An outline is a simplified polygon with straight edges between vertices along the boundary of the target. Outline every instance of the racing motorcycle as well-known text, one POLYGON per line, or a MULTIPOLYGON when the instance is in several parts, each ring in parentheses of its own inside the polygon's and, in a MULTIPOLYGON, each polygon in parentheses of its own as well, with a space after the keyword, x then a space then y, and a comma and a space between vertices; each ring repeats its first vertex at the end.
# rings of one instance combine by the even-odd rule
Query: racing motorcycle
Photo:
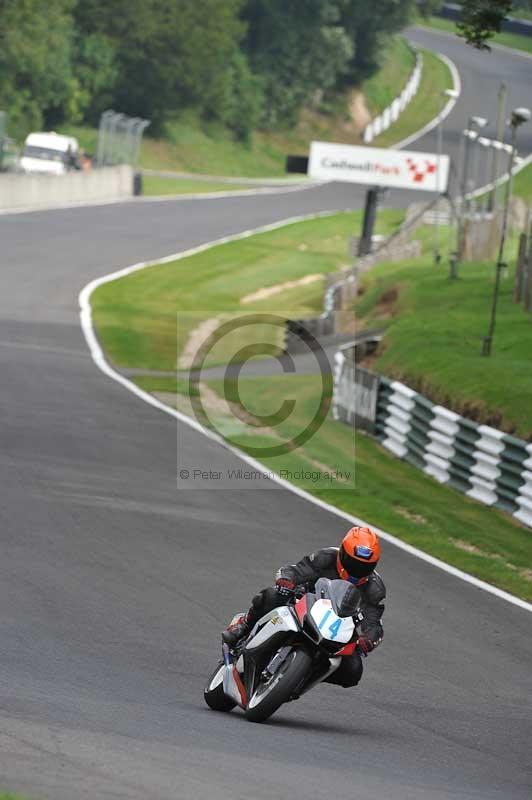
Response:
MULTIPOLYGON (((226 644, 222 645, 222 657, 204 689, 204 699, 211 709, 228 712, 237 706, 243 709, 248 721, 261 722, 269 718, 282 704, 296 699, 327 678, 340 666, 342 656, 352 655, 357 646, 357 624, 363 620, 360 610, 360 591, 347 581, 321 578, 316 582, 314 592, 299 593, 292 602, 279 606, 259 619, 248 636, 232 649, 226 644)), ((240 618, 240 614, 233 618, 232 624, 240 618)))

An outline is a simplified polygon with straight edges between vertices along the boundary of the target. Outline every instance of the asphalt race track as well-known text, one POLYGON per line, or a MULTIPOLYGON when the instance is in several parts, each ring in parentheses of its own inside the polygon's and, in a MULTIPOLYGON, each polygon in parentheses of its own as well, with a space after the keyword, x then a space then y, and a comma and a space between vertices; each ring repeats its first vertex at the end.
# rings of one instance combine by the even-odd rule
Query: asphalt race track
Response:
MULTIPOLYGON (((269 725, 250 725, 238 711, 226 716, 210 712, 202 702, 203 685, 218 656, 220 630, 257 588, 270 582, 277 567, 319 546, 337 543, 346 523, 282 489, 176 491, 176 432, 183 457, 197 468, 225 469, 241 463, 221 447, 152 408, 103 375, 91 360, 78 322, 77 293, 91 279, 140 260, 165 255, 223 235, 298 214, 359 204, 360 195, 350 187, 328 185, 314 190, 249 198, 151 202, 0 217, 0 489, 0 785, 36 797, 56 800, 216 798, 254 799, 329 796, 372 800, 523 799, 532 797, 532 617, 529 613, 385 544, 381 570, 389 590, 384 643, 368 660, 362 684, 353 691, 324 686, 279 712, 269 725)), ((446 125, 451 132, 460 130, 465 115, 483 111, 481 99, 492 97, 494 76, 508 75, 516 104, 530 103, 532 61, 495 50, 474 73, 470 64, 483 57, 443 36, 415 31, 414 37, 450 54, 464 70, 464 94, 446 125)), ((416 147, 430 147, 430 136, 416 147)))

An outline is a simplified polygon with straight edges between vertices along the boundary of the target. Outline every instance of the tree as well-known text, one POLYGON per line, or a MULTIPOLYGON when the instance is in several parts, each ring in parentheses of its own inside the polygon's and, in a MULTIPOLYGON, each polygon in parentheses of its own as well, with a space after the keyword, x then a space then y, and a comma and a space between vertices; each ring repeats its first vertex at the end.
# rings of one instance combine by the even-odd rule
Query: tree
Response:
POLYGON ((238 140, 249 144, 253 129, 259 125, 262 116, 264 98, 262 80, 251 72, 245 55, 240 51, 235 51, 227 75, 225 102, 219 114, 221 118, 233 132, 238 140))
POLYGON ((265 98, 263 121, 267 126, 290 125, 294 123, 301 105, 307 101, 317 89, 326 89, 334 86, 346 68, 353 55, 353 45, 340 22, 341 11, 348 0, 298 0, 297 4, 283 0, 247 0, 243 14, 248 26, 244 47, 252 69, 262 77, 265 98))
POLYGON ((80 0, 76 13, 76 20, 83 35, 105 35, 114 47, 116 74, 113 104, 122 111, 135 116, 143 116, 152 120, 152 131, 160 130, 168 114, 193 104, 203 113, 215 116, 222 112, 226 99, 226 90, 235 53, 244 30, 239 14, 243 0, 178 0, 116 0, 111 4, 102 0, 80 0))
POLYGON ((203 118, 222 120, 244 142, 258 122, 273 127, 293 125, 302 106, 328 93, 330 97, 344 86, 359 83, 378 68, 390 35, 408 23, 414 10, 429 14, 436 0, 305 0, 136 0, 0 0, 0 105, 10 113, 12 133, 62 122, 96 121, 105 106, 152 120, 152 134, 162 129, 167 118, 193 106, 203 118))
POLYGON ((36 129, 61 117, 75 89, 75 81, 72 70, 73 25, 71 13, 72 0, 47 0, 46 4, 39 0, 0 0, 0 107, 8 111, 9 130, 12 135, 21 136, 30 129, 36 129))
POLYGON ((71 103, 67 116, 71 121, 78 121, 82 118, 93 123, 97 122, 103 110, 112 105, 118 72, 116 60, 116 49, 109 37, 102 33, 93 33, 86 36, 80 35, 78 31, 75 38, 73 70, 75 83, 75 94, 71 99, 71 103))
POLYGON ((348 83, 359 83, 376 72, 386 53, 386 45, 391 35, 403 29, 411 19, 417 5, 413 0, 373 0, 369 2, 365 0, 348 0, 343 10, 342 21, 344 27, 354 44, 354 56, 349 64, 348 83))
POLYGON ((499 32, 503 21, 512 8, 512 0, 464 0, 462 7, 462 19, 457 25, 460 35, 464 37, 468 43, 479 49, 489 49, 487 42, 495 33, 499 32))

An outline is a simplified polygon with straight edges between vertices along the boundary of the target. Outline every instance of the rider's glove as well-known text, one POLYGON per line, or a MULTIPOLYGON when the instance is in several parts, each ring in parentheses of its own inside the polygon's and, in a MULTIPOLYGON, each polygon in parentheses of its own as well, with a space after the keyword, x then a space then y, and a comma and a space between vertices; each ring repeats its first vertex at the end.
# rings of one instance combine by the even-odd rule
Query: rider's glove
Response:
POLYGON ((357 641, 357 647, 361 653, 365 656, 375 648, 380 642, 380 640, 375 642, 371 640, 368 636, 364 634, 360 634, 357 641))
POLYGON ((293 581, 283 578, 278 578, 275 583, 277 593, 284 598, 293 598, 294 596, 296 586, 293 581))

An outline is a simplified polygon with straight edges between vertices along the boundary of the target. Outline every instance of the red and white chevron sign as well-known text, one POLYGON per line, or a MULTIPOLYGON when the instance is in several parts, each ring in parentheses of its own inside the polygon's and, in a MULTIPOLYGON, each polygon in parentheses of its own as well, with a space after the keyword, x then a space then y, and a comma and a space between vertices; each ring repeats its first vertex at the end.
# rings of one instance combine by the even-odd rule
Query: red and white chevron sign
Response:
POLYGON ((322 142, 311 142, 308 175, 313 178, 407 189, 435 192, 445 192, 448 184, 450 160, 448 156, 428 153, 356 146, 322 142))

